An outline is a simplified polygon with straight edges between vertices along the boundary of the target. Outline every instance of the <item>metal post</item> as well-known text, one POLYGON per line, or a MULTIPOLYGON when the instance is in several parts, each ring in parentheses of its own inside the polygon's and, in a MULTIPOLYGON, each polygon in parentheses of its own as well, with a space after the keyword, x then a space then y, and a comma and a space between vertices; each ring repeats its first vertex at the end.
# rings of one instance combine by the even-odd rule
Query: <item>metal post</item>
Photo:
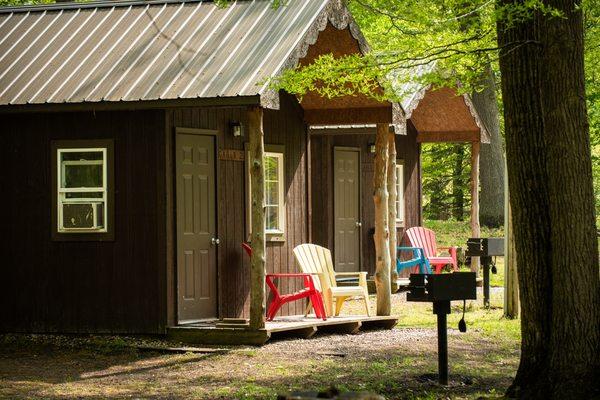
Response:
POLYGON ((438 345, 438 363, 439 383, 443 385, 448 385, 448 364, 447 331, 447 317, 445 313, 437 314, 438 345))
POLYGON ((491 256, 482 256, 481 261, 483 269, 483 283, 484 305, 485 309, 490 307, 490 272, 491 256))
POLYGON ((447 316, 450 312, 450 301, 433 301, 433 311, 437 316, 438 346, 438 379, 440 384, 444 385, 448 385, 448 353, 447 330, 447 316))

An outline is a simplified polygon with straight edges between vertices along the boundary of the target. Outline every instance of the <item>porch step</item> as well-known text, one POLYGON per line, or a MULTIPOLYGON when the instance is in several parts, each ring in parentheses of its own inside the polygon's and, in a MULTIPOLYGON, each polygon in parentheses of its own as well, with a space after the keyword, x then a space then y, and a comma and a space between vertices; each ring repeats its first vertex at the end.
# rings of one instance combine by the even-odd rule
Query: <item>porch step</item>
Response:
POLYGON ((249 322, 247 319, 239 318, 222 318, 224 319, 220 320, 216 323, 216 328, 220 328, 245 329, 249 327, 249 322))

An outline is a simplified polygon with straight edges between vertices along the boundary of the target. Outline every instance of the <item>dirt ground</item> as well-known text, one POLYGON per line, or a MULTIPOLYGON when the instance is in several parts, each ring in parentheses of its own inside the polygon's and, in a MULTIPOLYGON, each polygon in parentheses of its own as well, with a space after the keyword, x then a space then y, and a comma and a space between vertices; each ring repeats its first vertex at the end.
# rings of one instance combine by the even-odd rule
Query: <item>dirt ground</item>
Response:
MULTIPOLYGON (((437 337, 430 305, 406 303, 403 295, 394 295, 393 313, 400 315, 399 326, 391 330, 366 332, 353 335, 319 335, 307 340, 296 339, 275 341, 262 347, 234 347, 212 354, 171 354, 142 352, 130 346, 151 343, 165 346, 169 343, 146 338, 0 335, 0 397, 14 399, 100 399, 104 398, 227 399, 268 399, 293 390, 321 390, 331 386, 344 390, 367 391, 379 393, 390 399, 429 399, 497 397, 508 387, 518 364, 518 322, 501 319, 502 309, 482 310, 475 304, 469 305, 466 315, 470 330, 463 335, 454 329, 462 311, 456 308, 449 318, 450 385, 444 388, 435 382, 437 369, 437 337)), ((493 304, 499 304, 498 298, 493 298, 493 304)))

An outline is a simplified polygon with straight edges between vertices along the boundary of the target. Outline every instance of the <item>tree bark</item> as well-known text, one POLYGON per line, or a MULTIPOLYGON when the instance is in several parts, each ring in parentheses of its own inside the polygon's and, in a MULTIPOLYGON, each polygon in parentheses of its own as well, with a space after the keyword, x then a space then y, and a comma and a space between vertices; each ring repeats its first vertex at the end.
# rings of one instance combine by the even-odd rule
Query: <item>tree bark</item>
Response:
POLYGON ((480 221, 482 225, 490 227, 498 227, 503 224, 504 216, 504 158, 503 141, 500 133, 499 114, 494 75, 489 63, 481 78, 481 82, 484 90, 472 93, 472 101, 490 136, 490 144, 482 143, 480 151, 480 221))
MULTIPOLYGON (((479 238, 481 234, 479 219, 479 176, 480 142, 473 142, 471 150, 471 213, 470 217, 471 237, 475 238, 479 238)), ((480 259, 479 257, 471 257, 471 271, 479 275, 480 259)))
POLYGON ((264 162, 264 148, 263 115, 262 107, 250 107, 248 111, 249 149, 250 165, 251 209, 252 222, 251 227, 251 244, 252 248, 250 281, 251 281, 250 328, 256 330, 265 328, 265 267, 266 263, 265 254, 265 217, 264 162))
POLYGON ((396 161, 397 156, 395 140, 395 133, 388 129, 388 156, 387 179, 387 184, 389 196, 388 199, 388 219, 390 263, 391 288, 395 288, 398 275, 396 270, 397 250, 397 227, 396 229, 397 211, 396 205, 397 197, 397 191, 396 184, 397 180, 396 161))
POLYGON ((542 27, 544 47, 541 87, 547 152, 546 164, 550 197, 550 206, 552 266, 552 319, 550 369, 549 379, 553 384, 554 397, 566 398, 580 392, 583 398, 590 386, 596 389, 596 396, 600 397, 600 301, 600 288, 598 247, 595 217, 590 140, 585 95, 583 55, 583 19, 580 3, 572 0, 554 0, 548 2, 550 6, 560 9, 568 19, 543 17, 539 23, 542 27))
POLYGON ((373 180, 374 194, 373 194, 375 209, 375 229, 374 238, 376 261, 376 268, 375 279, 377 295, 377 315, 384 316, 390 315, 391 309, 390 255, 389 244, 388 205, 387 177, 388 157, 388 144, 389 124, 377 124, 377 129, 375 146, 374 175, 373 180))
MULTIPOLYGON (((505 122, 509 188, 520 289, 522 342, 520 366, 507 395, 535 399, 578 399, 599 397, 598 387, 600 364, 600 284, 593 198, 590 145, 586 111, 583 66, 583 31, 581 7, 573 0, 552 0, 544 3, 563 12, 561 18, 536 13, 532 19, 516 21, 508 27, 501 20, 498 25, 498 45, 504 49, 500 55, 505 122)), ((499 5, 511 6, 514 0, 498 0, 499 5)))

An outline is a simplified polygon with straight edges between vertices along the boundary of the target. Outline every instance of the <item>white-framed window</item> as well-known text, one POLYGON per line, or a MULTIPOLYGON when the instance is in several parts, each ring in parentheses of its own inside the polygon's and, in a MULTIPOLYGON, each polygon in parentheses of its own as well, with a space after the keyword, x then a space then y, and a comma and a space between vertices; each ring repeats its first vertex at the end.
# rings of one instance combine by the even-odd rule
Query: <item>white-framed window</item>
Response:
POLYGON ((404 160, 397 160, 396 169, 396 190, 397 194, 396 203, 396 224, 402 226, 404 223, 404 160))
POLYGON ((107 169, 108 151, 107 147, 77 148, 65 148, 57 147, 56 152, 56 178, 57 233, 103 233, 108 231, 108 208, 113 205, 108 203, 108 173, 107 169))
POLYGON ((285 215, 284 200, 284 157, 283 153, 265 152, 264 157, 265 183, 265 208, 266 234, 280 234, 284 232, 284 219, 285 215))
MULTIPOLYGON (((271 145, 265 145, 264 159, 265 211, 265 232, 272 241, 275 237, 281 237, 285 232, 285 161, 284 157, 283 146, 271 145)), ((248 233, 251 233, 251 188, 249 172, 250 170, 250 158, 248 154, 247 159, 247 217, 248 233)))

